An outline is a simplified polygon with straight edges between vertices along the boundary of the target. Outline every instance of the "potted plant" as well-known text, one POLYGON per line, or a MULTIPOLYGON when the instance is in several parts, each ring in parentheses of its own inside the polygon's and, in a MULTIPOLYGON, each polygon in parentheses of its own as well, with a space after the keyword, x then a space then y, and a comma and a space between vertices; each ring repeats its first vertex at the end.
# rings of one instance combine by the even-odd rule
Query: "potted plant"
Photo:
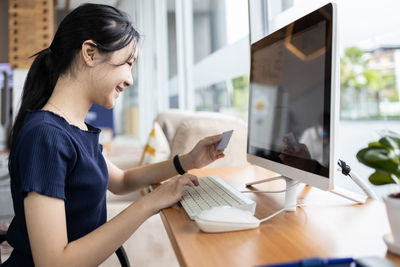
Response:
POLYGON ((400 135, 392 131, 383 131, 379 140, 368 144, 368 147, 361 149, 357 154, 357 159, 365 165, 375 169, 375 171, 369 178, 370 182, 375 185, 382 185, 394 183, 399 186, 398 192, 392 193, 383 197, 386 208, 391 229, 391 232, 384 236, 384 239, 388 246, 389 250, 397 254, 400 254, 400 179, 400 170, 399 166, 400 162, 400 135))

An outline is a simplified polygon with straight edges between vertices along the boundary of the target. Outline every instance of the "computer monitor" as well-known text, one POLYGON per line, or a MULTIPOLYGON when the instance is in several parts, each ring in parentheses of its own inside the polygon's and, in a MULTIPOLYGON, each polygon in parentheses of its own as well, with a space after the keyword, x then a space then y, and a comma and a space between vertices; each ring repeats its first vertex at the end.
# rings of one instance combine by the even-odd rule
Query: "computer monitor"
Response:
MULTIPOLYGON (((333 190, 333 180, 337 159, 335 155, 335 128, 338 123, 338 108, 339 95, 336 29, 336 7, 333 3, 329 3, 281 28, 251 45, 250 95, 249 99, 247 157, 248 162, 265 168, 280 174, 286 178, 289 186, 298 181, 325 190, 333 190)), ((286 196, 286 206, 288 210, 295 210, 295 190, 288 190, 286 196)))

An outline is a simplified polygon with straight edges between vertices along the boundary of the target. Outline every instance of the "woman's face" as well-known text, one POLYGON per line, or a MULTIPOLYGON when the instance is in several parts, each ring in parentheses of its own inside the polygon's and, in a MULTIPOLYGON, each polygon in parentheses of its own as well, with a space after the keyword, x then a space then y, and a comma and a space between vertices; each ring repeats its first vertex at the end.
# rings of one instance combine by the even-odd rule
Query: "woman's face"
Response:
POLYGON ((93 68, 91 82, 93 85, 92 89, 93 101, 97 104, 109 109, 113 107, 120 93, 127 87, 133 85, 132 71, 132 67, 136 60, 137 56, 137 51, 136 47, 132 41, 131 44, 123 48, 112 53, 109 59, 104 60, 104 62, 100 63, 93 68), (133 49, 135 49, 134 56, 131 56, 133 49))

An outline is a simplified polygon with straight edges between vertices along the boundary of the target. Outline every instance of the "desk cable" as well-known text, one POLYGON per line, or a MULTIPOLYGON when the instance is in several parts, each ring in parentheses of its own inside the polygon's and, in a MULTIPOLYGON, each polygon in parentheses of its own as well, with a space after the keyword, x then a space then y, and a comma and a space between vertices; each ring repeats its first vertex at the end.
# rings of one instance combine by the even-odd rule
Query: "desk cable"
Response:
POLYGON ((264 222, 274 217, 282 212, 288 210, 286 209, 290 209, 294 207, 301 207, 306 205, 304 204, 297 204, 294 206, 286 207, 279 210, 267 217, 262 219, 260 219, 260 223, 264 222))
POLYGON ((296 182, 296 183, 286 188, 287 189, 273 191, 257 190, 250 190, 240 191, 240 193, 281 193, 285 192, 298 185, 301 182, 296 182))
MULTIPOLYGON (((268 191, 262 190, 253 190, 239 191, 242 193, 281 193, 285 192, 298 185, 301 182, 296 182, 296 183, 290 186, 283 190, 268 191)), ((267 217, 266 218, 260 219, 260 223, 264 222, 271 219, 282 212, 292 208, 295 207, 301 207, 306 205, 304 204, 297 204, 294 206, 286 207, 279 210, 275 212, 267 217)))

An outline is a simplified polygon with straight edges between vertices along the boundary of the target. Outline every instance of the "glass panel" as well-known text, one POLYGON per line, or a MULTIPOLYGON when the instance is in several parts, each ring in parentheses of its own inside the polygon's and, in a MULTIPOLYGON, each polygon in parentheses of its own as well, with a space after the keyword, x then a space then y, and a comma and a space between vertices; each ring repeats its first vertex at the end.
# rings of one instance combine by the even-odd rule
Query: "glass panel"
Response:
MULTIPOLYGON (((124 96, 122 102, 123 107, 120 113, 115 118, 119 119, 115 122, 118 124, 118 120, 122 123, 119 125, 124 135, 128 135, 138 137, 139 135, 139 112, 138 103, 139 99, 138 88, 138 64, 136 63, 132 70, 133 81, 134 81, 133 85, 127 88, 124 92, 124 96)), ((116 104, 116 108, 118 107, 116 104)))
MULTIPOLYGON (((339 142, 339 155, 345 155, 349 157, 348 164, 362 177, 366 179, 373 173, 373 169, 367 167, 359 163, 355 157, 360 148, 366 147, 368 143, 379 139, 379 132, 385 129, 393 130, 400 133, 400 104, 399 100, 400 60, 399 54, 400 42, 400 18, 397 12, 400 8, 400 2, 395 0, 375 1, 346 1, 340 0, 337 7, 340 11, 338 21, 343 25, 339 29, 341 43, 339 47, 344 48, 340 51, 341 61, 341 100, 339 142)), ((386 186, 384 187, 374 187, 380 196, 397 189, 396 186, 386 186)))
POLYGON ((380 47, 372 50, 368 50, 355 46, 346 48, 341 60, 341 119, 383 119, 387 118, 396 119, 400 119, 399 85, 396 82, 396 72, 399 68, 400 64, 400 49, 387 47, 380 47))
POLYGON ((233 86, 233 111, 232 113, 236 116, 247 122, 248 117, 249 91, 249 76, 245 75, 247 76, 242 76, 235 78, 232 80, 233 86))
POLYGON ((249 78, 247 75, 234 78, 235 79, 214 84, 203 88, 199 88, 195 90, 195 109, 198 111, 208 111, 221 112, 235 116, 247 122, 247 115, 249 91, 249 78))
POLYGON ((227 27, 226 31, 227 37, 227 44, 231 44, 235 42, 248 35, 249 30, 248 7, 248 2, 241 0, 226 0, 226 21, 227 27))
POLYGON ((193 0, 193 21, 194 55, 194 63, 198 62, 213 52, 226 45, 227 40, 226 29, 226 11, 225 0, 193 0))
POLYGON ((219 112, 224 107, 230 107, 227 87, 225 82, 220 82, 222 83, 217 83, 203 88, 199 88, 195 90, 195 109, 198 111, 202 110, 203 111, 212 111, 219 112))
POLYGON ((248 33, 248 15, 247 6, 248 4, 246 0, 193 0, 193 14, 194 62, 196 63, 221 48, 227 45, 235 42, 246 36, 248 33))
POLYGON ((176 29, 176 15, 175 0, 167 0, 167 19, 168 35, 167 33, 168 39, 168 76, 170 80, 169 85, 169 108, 178 108, 179 99, 177 86, 175 86, 176 82, 171 82, 171 78, 174 78, 174 80, 177 80, 177 52, 176 29))
MULTIPOLYGON (((194 62, 197 63, 216 51, 222 48, 226 49, 229 46, 247 36, 249 31, 248 16, 248 0, 213 0, 193 0, 193 14, 194 20, 193 24, 194 40, 194 62)), ((221 112, 233 115, 241 118, 247 122, 248 90, 249 86, 248 75, 232 78, 228 77, 224 80, 202 88, 196 88, 195 93, 195 109, 221 112)), ((210 70, 214 68, 218 65, 224 68, 226 64, 220 53, 221 61, 217 62, 213 61, 213 66, 210 66, 210 70)), ((242 56, 243 51, 238 51, 234 56, 242 56)), ((233 54, 224 52, 225 57, 233 54)), ((206 76, 207 72, 201 74, 206 76)))
POLYGON ((169 78, 173 77, 173 76, 177 75, 177 54, 176 33, 176 23, 175 0, 168 0, 167 3, 167 19, 168 35, 167 33, 168 39, 168 53, 169 57, 168 60, 169 78))

